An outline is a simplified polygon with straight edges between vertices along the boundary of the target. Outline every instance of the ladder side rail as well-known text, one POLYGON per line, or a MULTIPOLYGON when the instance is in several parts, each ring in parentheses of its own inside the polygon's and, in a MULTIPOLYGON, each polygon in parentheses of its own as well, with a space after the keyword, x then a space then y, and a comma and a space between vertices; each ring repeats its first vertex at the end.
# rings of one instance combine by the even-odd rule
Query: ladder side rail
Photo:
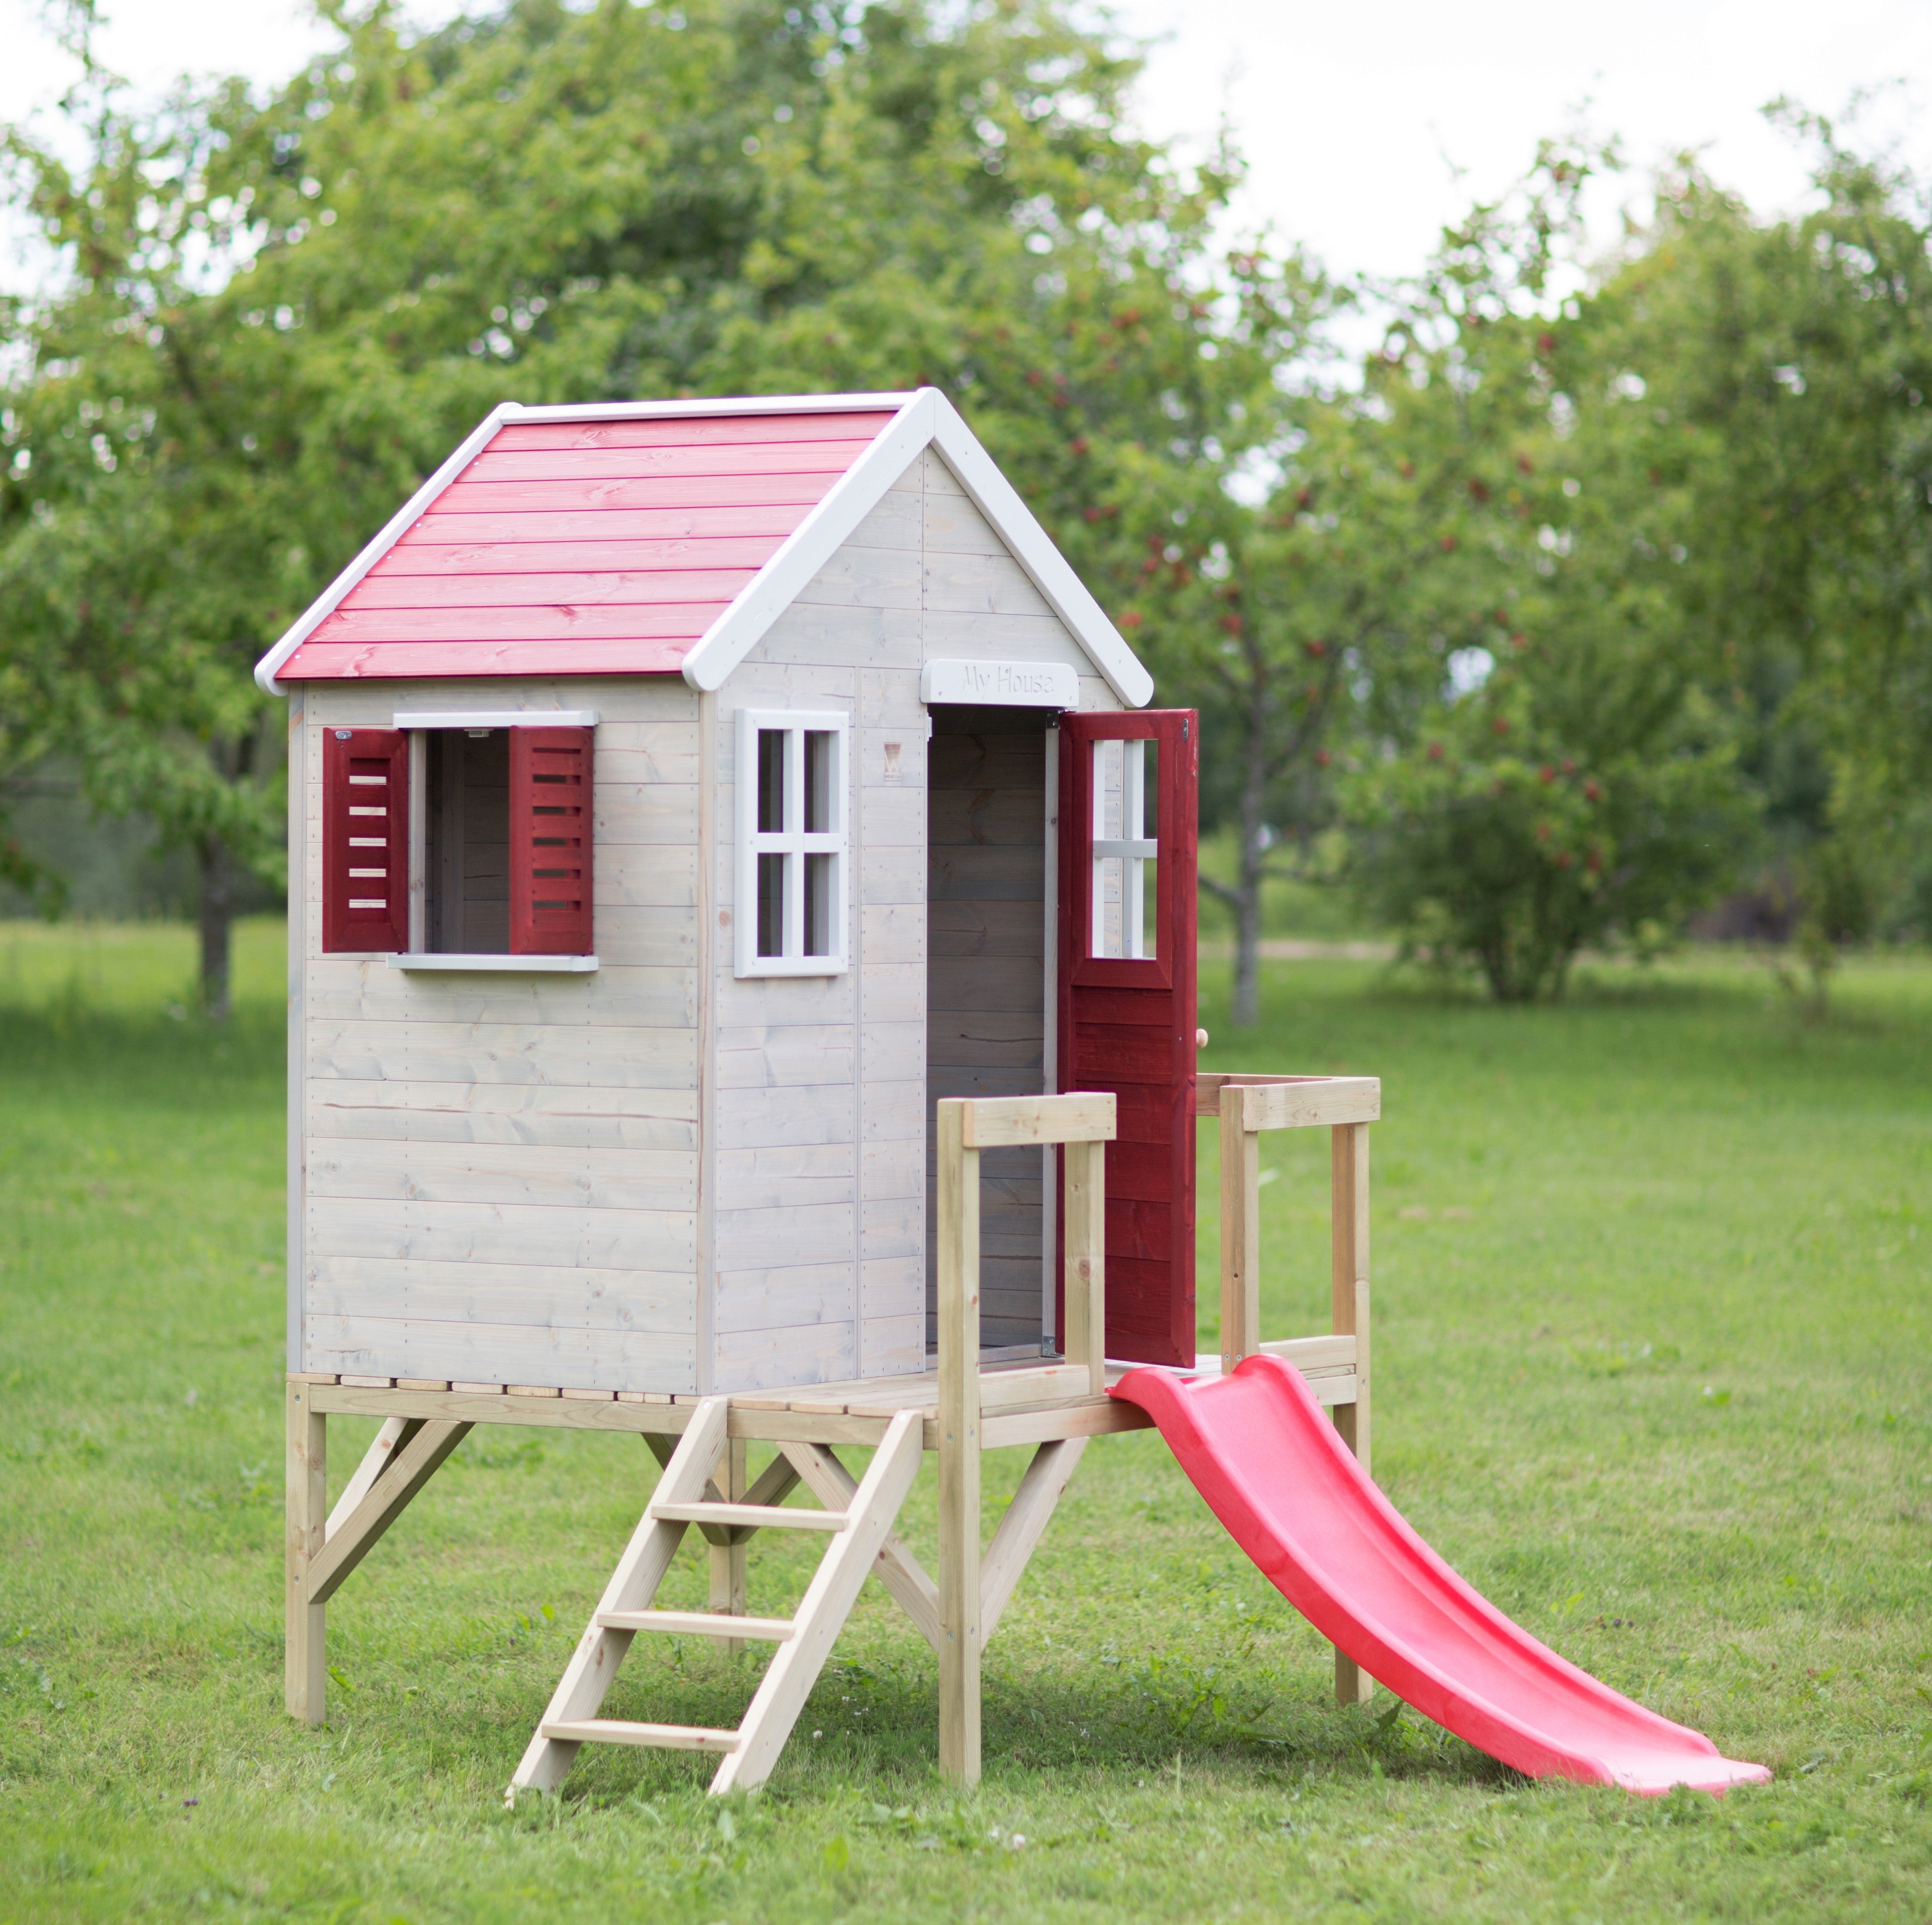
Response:
MULTIPOLYGON (((578 1750, 580 1740, 552 1739, 544 1735, 545 1726, 584 1722, 594 1718, 635 1633, 602 1626, 593 1612, 506 1793, 506 1804, 512 1804, 519 1790, 553 1791, 561 1783, 578 1750)), ((637 1611, 650 1605, 688 1527, 652 1518, 648 1506, 599 1600, 598 1611, 637 1611)), ((717 1396, 698 1403, 652 1497, 674 1500, 697 1497, 706 1486, 726 1442, 728 1398, 717 1396)))
POLYGON ((910 1410, 895 1416, 859 1485, 845 1528, 832 1540, 798 1608, 794 1636, 778 1647, 740 1726, 738 1745, 722 1761, 710 1788, 714 1795, 757 1787, 770 1774, 916 1476, 923 1458, 923 1418, 910 1410))
MULTIPOLYGON (((938 1587, 916 1555, 896 1532, 888 1533, 876 1557, 874 1570, 881 1583, 905 1612, 937 1654, 944 1647, 938 1587)), ((812 1443, 786 1443, 780 1448, 826 1509, 840 1508, 850 1513, 854 1507, 858 1482, 830 1446, 812 1443)))

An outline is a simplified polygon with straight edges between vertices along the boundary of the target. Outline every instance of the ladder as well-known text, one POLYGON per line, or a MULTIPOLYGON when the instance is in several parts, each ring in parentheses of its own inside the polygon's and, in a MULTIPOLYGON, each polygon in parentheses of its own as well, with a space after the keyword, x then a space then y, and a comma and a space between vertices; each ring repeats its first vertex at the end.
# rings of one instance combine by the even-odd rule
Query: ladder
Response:
POLYGON ((892 1525, 920 1467, 923 1414, 908 1410, 896 1416, 842 1511, 779 1508, 778 1503, 799 1475, 782 1455, 738 1503, 721 1500, 712 1478, 728 1444, 728 1398, 720 1396, 699 1402, 579 1642, 505 1795, 509 1806, 521 1790, 555 1791, 584 1743, 609 1743, 718 1754, 722 1758, 710 1788, 713 1795, 758 1786, 770 1774, 871 1569, 887 1546, 892 1525), (731 1730, 599 1718, 597 1713, 634 1636, 650 1632, 764 1641, 778 1647, 740 1726, 731 1730), (698 1525, 714 1542, 740 1542, 754 1529, 777 1527, 823 1533, 829 1538, 823 1559, 792 1619, 653 1609, 651 1604, 689 1527, 698 1525))

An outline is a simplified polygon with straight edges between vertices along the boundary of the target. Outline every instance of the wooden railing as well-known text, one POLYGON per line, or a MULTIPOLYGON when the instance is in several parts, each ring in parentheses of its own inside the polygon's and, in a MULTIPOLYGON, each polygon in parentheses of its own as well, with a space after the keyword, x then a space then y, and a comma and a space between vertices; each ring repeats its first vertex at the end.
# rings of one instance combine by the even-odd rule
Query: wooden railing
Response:
POLYGON ((980 1153, 982 1149, 1018 1146, 1064 1144, 1066 1357, 1086 1370, 1076 1396, 1105 1394, 1104 1144, 1117 1136, 1116 1098, 1110 1093, 940 1100, 937 1106, 937 1268, 939 1590, 943 1638, 940 1652, 940 1743, 941 1771, 958 1783, 976 1783, 980 1774, 981 1651, 984 1640, 980 1523, 980 1153))
MULTIPOLYGON (((1010 1387, 1029 1403, 1076 1404, 1106 1393, 1105 1144, 1117 1137, 1117 1101, 1112 1094, 1075 1094, 944 1101, 937 1104, 936 1215, 940 1763, 953 1781, 971 1785, 979 1779, 980 1664, 990 1595, 1005 1596, 980 1557, 982 1414, 988 1396, 1010 1387), (1064 1145, 1065 1365, 982 1380, 980 1317, 980 1152, 986 1149, 1064 1145)), ((1332 1414, 1343 1440, 1366 1467, 1370 1449, 1370 1319, 1368 1126, 1380 1116, 1378 1079, 1207 1074, 1198 1078, 1196 1115, 1216 1117, 1220 1129, 1222 1370, 1259 1352, 1276 1355, 1297 1367, 1332 1414), (1259 1138, 1272 1130, 1325 1126, 1331 1132, 1331 1332, 1272 1341, 1262 1338, 1260 1314, 1259 1138)), ((1022 1529, 1003 1563, 998 1539, 989 1563, 1022 1565, 1081 1446, 1076 1438, 1052 1447, 1068 1455, 1040 1476, 1052 1489, 1030 1533, 1022 1529)), ((1337 1651, 1335 1690, 1343 1702, 1360 1701, 1372 1687, 1352 1661, 1337 1651)))
MULTIPOLYGON (((1371 1308, 1370 1273, 1369 1125, 1380 1117, 1380 1080, 1371 1077, 1298 1077, 1203 1074, 1197 1079, 1197 1115, 1216 1116, 1220 1125, 1222 1232, 1222 1370, 1231 1372, 1244 1356, 1259 1352, 1279 1355, 1310 1374, 1312 1388, 1331 1407, 1336 1428, 1366 1471, 1370 1464, 1371 1308), (1260 1137, 1271 1130, 1326 1126, 1330 1131, 1331 1336, 1268 1341, 1260 1334, 1260 1137), (1316 1371, 1347 1372, 1350 1395, 1340 1383, 1330 1389, 1316 1371)), ((1352 1659, 1336 1650, 1335 1693, 1343 1703, 1364 1701, 1373 1686, 1352 1659)))

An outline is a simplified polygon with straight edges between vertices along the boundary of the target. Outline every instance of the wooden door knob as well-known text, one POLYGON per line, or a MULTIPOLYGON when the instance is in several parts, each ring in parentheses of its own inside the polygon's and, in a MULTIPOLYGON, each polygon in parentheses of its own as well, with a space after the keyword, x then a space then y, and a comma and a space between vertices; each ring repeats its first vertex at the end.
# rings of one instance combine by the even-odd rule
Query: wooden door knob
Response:
POLYGON ((1210 1040, 1209 1032, 1204 1029, 1197 1028, 1195 1035, 1195 1044, 1197 1050, 1204 1049, 1208 1046, 1210 1040))

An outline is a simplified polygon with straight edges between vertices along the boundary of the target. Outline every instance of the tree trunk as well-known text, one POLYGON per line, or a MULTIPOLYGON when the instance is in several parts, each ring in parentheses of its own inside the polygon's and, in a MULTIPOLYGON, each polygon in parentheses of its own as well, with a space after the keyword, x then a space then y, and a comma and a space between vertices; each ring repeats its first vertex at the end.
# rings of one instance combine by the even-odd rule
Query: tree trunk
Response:
POLYGON ((1231 1019, 1238 1029, 1252 1028, 1258 1023, 1258 946, 1261 936, 1263 879, 1269 834, 1263 817, 1266 800, 1268 743, 1264 706, 1257 701, 1250 709, 1244 748, 1245 767, 1239 806, 1239 856, 1237 878, 1231 897, 1236 922, 1235 965, 1231 1019))
POLYGON ((211 1021, 225 1022, 231 1010, 231 943, 236 878, 235 866, 225 844, 216 836, 200 838, 196 847, 200 871, 199 908, 200 997, 202 1010, 211 1021))

